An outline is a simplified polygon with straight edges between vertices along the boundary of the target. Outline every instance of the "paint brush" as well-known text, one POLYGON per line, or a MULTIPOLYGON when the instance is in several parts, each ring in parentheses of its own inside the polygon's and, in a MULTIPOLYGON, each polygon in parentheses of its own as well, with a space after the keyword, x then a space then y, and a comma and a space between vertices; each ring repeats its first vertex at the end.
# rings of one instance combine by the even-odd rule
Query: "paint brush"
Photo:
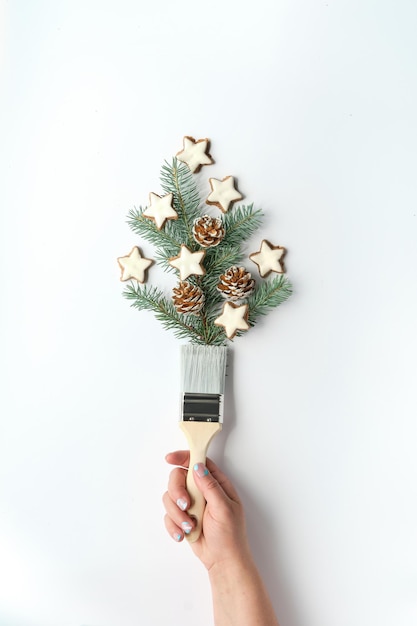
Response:
POLYGON ((181 417, 180 426, 187 438, 190 451, 189 467, 186 486, 191 499, 191 505, 187 513, 196 519, 196 526, 186 538, 191 542, 196 541, 200 537, 202 526, 202 519, 206 501, 194 482, 193 468, 196 463, 205 463, 208 447, 213 437, 222 429, 223 415, 223 405, 227 352, 226 346, 190 345, 181 346, 181 382, 182 386, 181 405, 181 417))

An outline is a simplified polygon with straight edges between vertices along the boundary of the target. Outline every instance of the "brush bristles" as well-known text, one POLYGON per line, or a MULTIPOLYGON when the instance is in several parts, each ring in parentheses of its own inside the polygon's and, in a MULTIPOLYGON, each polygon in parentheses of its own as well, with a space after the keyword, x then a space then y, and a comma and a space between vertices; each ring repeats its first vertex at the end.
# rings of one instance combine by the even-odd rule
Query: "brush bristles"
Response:
POLYGON ((181 346, 181 371, 182 391, 193 393, 224 394, 225 377, 227 356, 227 348, 224 346, 203 346, 190 344, 181 346))

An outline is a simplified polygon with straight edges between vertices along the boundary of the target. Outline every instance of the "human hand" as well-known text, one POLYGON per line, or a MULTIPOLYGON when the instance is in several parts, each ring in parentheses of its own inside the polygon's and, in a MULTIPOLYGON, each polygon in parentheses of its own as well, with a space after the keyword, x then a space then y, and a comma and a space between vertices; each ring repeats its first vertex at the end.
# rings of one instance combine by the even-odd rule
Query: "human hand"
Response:
MULTIPOLYGON (((212 460, 207 459, 206 466, 199 464, 193 468, 196 486, 202 491, 207 503, 205 509, 202 522, 202 533, 198 540, 190 544, 194 552, 209 571, 216 564, 228 562, 247 563, 251 558, 247 537, 243 508, 238 496, 231 482, 212 460)), ((180 466, 175 468, 170 474, 168 488, 163 497, 163 502, 166 510, 165 523, 168 532, 177 541, 182 541, 184 537, 194 526, 194 521, 187 513, 190 503, 190 498, 186 488, 187 467, 189 462, 189 451, 177 451, 167 455, 166 459, 169 464, 180 466)))

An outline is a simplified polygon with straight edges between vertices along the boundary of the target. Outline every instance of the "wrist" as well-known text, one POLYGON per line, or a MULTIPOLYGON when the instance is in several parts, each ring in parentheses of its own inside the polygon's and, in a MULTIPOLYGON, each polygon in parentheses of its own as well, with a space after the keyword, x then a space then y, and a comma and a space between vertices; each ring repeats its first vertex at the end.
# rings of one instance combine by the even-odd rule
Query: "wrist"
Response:
POLYGON ((257 569, 250 552, 245 552, 234 557, 230 557, 216 562, 208 569, 209 578, 212 588, 221 585, 227 585, 227 587, 241 585, 242 581, 257 574, 257 569))

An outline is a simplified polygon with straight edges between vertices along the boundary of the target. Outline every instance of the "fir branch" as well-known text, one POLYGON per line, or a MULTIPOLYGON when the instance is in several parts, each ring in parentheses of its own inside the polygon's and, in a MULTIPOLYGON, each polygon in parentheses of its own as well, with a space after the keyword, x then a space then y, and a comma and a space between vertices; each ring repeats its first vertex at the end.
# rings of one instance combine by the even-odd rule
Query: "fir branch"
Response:
POLYGON ((154 258, 157 264, 161 266, 163 270, 170 273, 174 273, 179 276, 178 270, 171 265, 170 266, 169 260, 174 257, 179 255, 180 249, 181 248, 177 248, 177 249, 167 253, 167 250, 157 250, 154 254, 154 258))
POLYGON ((179 161, 174 157, 170 166, 167 162, 162 166, 160 176, 161 186, 165 193, 172 193, 174 207, 178 214, 178 220, 173 221, 169 224, 176 239, 178 239, 192 250, 196 249, 197 245, 192 235, 192 226, 195 219, 200 216, 200 198, 195 179, 187 165, 179 161))
POLYGON ((251 325, 254 325, 256 318, 261 315, 266 315, 272 309, 276 307, 289 298, 292 293, 292 284, 285 275, 282 274, 274 277, 272 280, 267 280, 263 282, 255 290, 248 300, 249 310, 249 315, 248 320, 251 325))
POLYGON ((227 344, 227 338, 224 332, 224 329, 214 325, 215 324, 211 323, 207 325, 208 332, 206 336, 207 338, 207 345, 215 345, 219 346, 227 344))
POLYGON ((228 342, 226 337, 223 329, 214 324, 215 319, 218 317, 220 312, 219 307, 213 308, 213 301, 210 308, 206 308, 201 320, 202 326, 202 336, 204 339, 204 344, 209 345, 224 345, 228 342))
POLYGON ((132 231, 152 244, 156 249, 157 262, 161 264, 166 270, 169 266, 166 259, 178 254, 182 243, 186 245, 193 251, 199 247, 192 237, 192 225, 195 218, 200 216, 199 208, 200 200, 196 184, 191 172, 187 166, 174 158, 171 167, 167 162, 162 166, 160 176, 162 189, 166 194, 173 193, 173 205, 178 215, 178 219, 166 221, 163 229, 158 229, 154 221, 143 216, 144 208, 130 210, 127 221, 132 231))
POLYGON ((212 333, 209 328, 204 327, 202 319, 196 316, 188 315, 183 315, 177 312, 173 303, 167 300, 163 292, 159 289, 155 287, 139 286, 132 282, 124 289, 123 296, 130 301, 132 306, 140 310, 147 310, 153 312, 155 316, 163 325, 167 330, 172 330, 177 337, 181 339, 188 339, 193 343, 203 344, 212 343, 212 333))
POLYGON ((237 207, 232 211, 227 212, 223 218, 226 233, 223 242, 230 245, 240 245, 251 237, 251 235, 261 226, 263 215, 262 209, 253 210, 253 204, 247 206, 243 205, 237 207))
POLYGON ((133 232, 149 242, 158 249, 162 255, 168 256, 175 256, 179 251, 182 241, 181 239, 176 239, 170 230, 167 223, 163 229, 159 230, 154 221, 143 216, 143 210, 141 206, 140 209, 131 209, 128 214, 128 218, 127 222, 133 232))

